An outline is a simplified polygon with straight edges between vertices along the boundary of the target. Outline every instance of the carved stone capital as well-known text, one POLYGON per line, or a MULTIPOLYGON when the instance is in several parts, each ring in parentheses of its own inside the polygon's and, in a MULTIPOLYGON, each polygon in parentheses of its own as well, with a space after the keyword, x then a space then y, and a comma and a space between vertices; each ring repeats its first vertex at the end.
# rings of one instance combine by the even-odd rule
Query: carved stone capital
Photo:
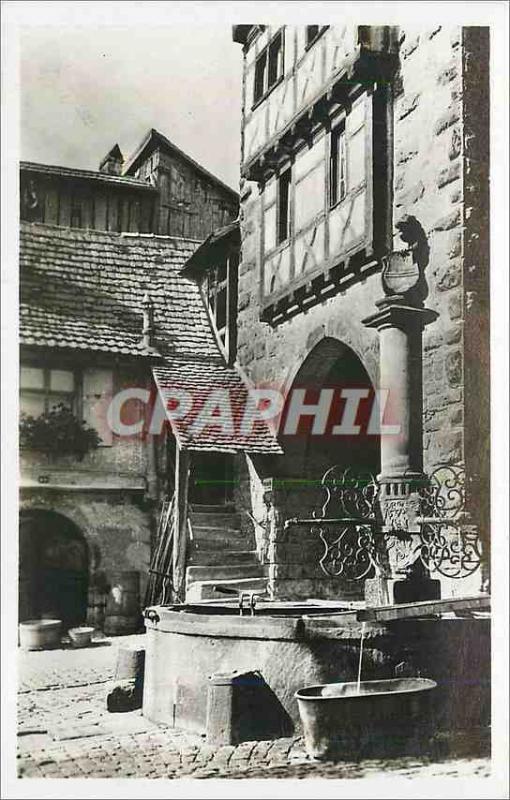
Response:
POLYGON ((387 481, 381 484, 382 488, 380 499, 380 510, 385 547, 385 570, 388 576, 393 578, 407 575, 416 570, 416 565, 420 552, 420 544, 419 527, 415 521, 420 512, 420 499, 414 485, 416 478, 387 481))

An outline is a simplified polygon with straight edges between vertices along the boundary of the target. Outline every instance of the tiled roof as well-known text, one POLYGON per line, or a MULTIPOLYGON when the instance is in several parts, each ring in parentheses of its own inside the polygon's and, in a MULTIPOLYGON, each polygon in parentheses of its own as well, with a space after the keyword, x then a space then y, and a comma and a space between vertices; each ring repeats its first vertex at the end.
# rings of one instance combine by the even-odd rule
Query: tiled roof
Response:
POLYGON ((154 308, 154 345, 161 357, 161 367, 153 371, 158 388, 164 399, 171 387, 185 389, 193 399, 192 416, 197 416, 207 399, 217 396, 225 414, 232 413, 232 430, 223 431, 214 425, 204 426, 198 431, 192 429, 187 418, 171 423, 181 448, 229 452, 245 450, 256 453, 281 453, 280 448, 266 423, 257 419, 249 433, 244 435, 240 428, 248 397, 248 390, 237 370, 227 367, 217 344, 205 306, 196 284, 181 275, 183 265, 198 245, 196 241, 150 234, 124 234, 65 228, 37 223, 21 223, 20 242, 20 340, 22 344, 154 357, 154 353, 143 348, 142 339, 144 295, 149 292, 154 308))
POLYGON ((201 273, 226 255, 228 248, 240 248, 240 223, 238 218, 225 226, 214 231, 203 241, 193 253, 188 260, 182 271, 182 274, 197 280, 201 273))
POLYGON ((115 185, 124 188, 146 190, 155 193, 157 188, 147 182, 128 176, 118 176, 96 171, 65 167, 61 166, 43 164, 31 162, 20 161, 20 170, 23 172, 31 172, 41 174, 56 175, 66 178, 91 180, 115 185))
POLYGON ((205 308, 197 286, 179 274, 183 265, 197 246, 198 241, 147 234, 122 234, 91 230, 73 229, 35 223, 21 223, 20 242, 20 339, 23 344, 122 353, 129 355, 150 355, 141 345, 143 317, 143 296, 148 291, 154 305, 155 346, 161 355, 172 353, 221 359, 205 308))
POLYGON ((181 448, 202 451, 229 452, 243 451, 252 453, 281 454, 281 449, 269 425, 248 410, 249 419, 244 419, 248 403, 248 387, 235 369, 222 363, 202 363, 172 356, 165 358, 165 365, 153 367, 153 374, 175 436, 181 448), (189 395, 192 400, 190 410, 181 418, 177 412, 173 418, 168 405, 176 389, 189 395), (206 424, 206 417, 218 417, 218 423, 206 424), (243 433, 243 419, 246 425, 243 433))

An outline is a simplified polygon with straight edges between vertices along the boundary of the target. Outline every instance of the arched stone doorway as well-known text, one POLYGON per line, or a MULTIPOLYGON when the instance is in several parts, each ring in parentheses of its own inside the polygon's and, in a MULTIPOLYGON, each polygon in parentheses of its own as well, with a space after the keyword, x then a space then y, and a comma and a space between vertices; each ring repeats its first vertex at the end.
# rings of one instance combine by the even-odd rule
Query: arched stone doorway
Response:
POLYGON ((78 527, 65 516, 52 511, 32 510, 20 512, 19 552, 19 621, 48 617, 60 618, 66 628, 81 623, 86 619, 89 564, 89 557, 87 544, 78 527))
POLYGON ((281 462, 281 476, 288 477, 319 480, 328 468, 334 465, 350 469, 353 474, 377 474, 380 469, 380 438, 377 432, 378 426, 369 425, 374 411, 374 387, 366 369, 359 357, 352 349, 338 339, 327 337, 319 342, 304 360, 295 377, 288 393, 280 424, 279 438, 285 454, 281 462), (293 394, 296 389, 305 393, 302 397, 304 404, 316 405, 322 401, 327 408, 327 398, 331 396, 330 410, 324 432, 317 434, 312 431, 314 417, 302 414, 296 433, 288 432, 287 424, 293 394), (341 422, 345 413, 347 400, 342 395, 342 390, 361 390, 366 396, 359 399, 354 423, 360 430, 356 433, 341 433, 334 430, 341 422), (324 390, 329 390, 330 394, 324 398, 324 390))

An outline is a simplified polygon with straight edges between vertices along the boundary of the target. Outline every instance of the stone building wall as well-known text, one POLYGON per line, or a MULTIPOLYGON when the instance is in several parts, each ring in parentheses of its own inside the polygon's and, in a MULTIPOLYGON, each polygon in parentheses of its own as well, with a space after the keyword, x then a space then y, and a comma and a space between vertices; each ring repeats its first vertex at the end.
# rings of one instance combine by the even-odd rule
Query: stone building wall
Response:
MULTIPOLYGON (((466 206, 465 202, 466 110, 463 106, 465 42, 461 28, 435 27, 429 30, 401 30, 399 66, 393 86, 393 225, 405 215, 414 217, 425 234, 429 253, 425 277, 429 286, 425 305, 439 314, 438 320, 426 328, 423 337, 423 372, 424 394, 423 423, 424 468, 428 472, 441 463, 464 463, 464 403, 463 372, 465 360, 464 322, 466 318, 465 269, 466 206)), ((379 274, 373 274, 274 327, 260 319, 260 235, 261 217, 259 189, 255 182, 241 181, 241 225, 242 257, 239 270, 238 361, 253 382, 289 387, 302 362, 324 336, 338 338, 358 354, 374 385, 378 386, 378 334, 362 325, 362 319, 375 312, 375 302, 383 296, 379 274)), ((301 549, 288 545, 271 567, 275 576, 285 571, 285 580, 294 578, 296 590, 326 592, 327 581, 318 577, 315 568, 306 568, 311 552, 303 538, 301 549), (289 559, 295 561, 295 570, 289 569, 289 559)), ((255 515, 262 518, 261 487, 251 470, 240 477, 245 497, 251 482, 255 515)), ((395 230, 394 248, 404 247, 395 230)), ((257 470, 259 480, 264 478, 264 469, 257 470)))
POLYGON ((20 499, 20 513, 27 511, 49 511, 63 516, 76 525, 88 545, 89 565, 89 585, 107 586, 109 574, 113 571, 139 571, 142 598, 145 590, 150 559, 151 537, 151 513, 141 501, 141 494, 136 492, 109 490, 49 490, 42 487, 38 489, 22 489, 20 499))
MULTIPOLYGON (((89 452, 80 460, 70 455, 48 455, 34 451, 20 451, 20 513, 42 511, 60 515, 74 524, 87 544, 88 556, 88 585, 103 588, 108 585, 108 576, 113 571, 139 571, 142 599, 146 587, 154 526, 154 502, 158 488, 152 436, 146 440, 139 436, 122 437, 114 434, 110 446, 103 446, 89 452)), ((135 367, 113 369, 112 393, 128 386, 148 386, 148 375, 135 367)), ((110 398, 101 403, 96 429, 101 427, 110 398)), ((145 410, 139 404, 140 419, 145 410)), ((137 411, 132 420, 139 418, 137 411)))
POLYGON ((424 468, 431 471, 439 463, 460 463, 463 459, 463 413, 464 399, 462 373, 463 351, 463 205, 462 48, 461 29, 436 28, 425 31, 404 31, 401 47, 400 71, 395 87, 394 142, 394 220, 403 214, 414 215, 424 230, 430 250, 426 277, 429 289, 426 305, 439 313, 437 321, 425 329, 423 338, 424 428, 424 468))

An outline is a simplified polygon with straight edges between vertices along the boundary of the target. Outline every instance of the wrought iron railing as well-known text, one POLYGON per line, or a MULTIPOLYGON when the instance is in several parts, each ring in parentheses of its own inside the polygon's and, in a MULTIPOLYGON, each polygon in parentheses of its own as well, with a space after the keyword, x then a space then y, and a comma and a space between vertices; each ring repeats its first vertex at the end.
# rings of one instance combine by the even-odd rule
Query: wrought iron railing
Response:
POLYGON ((360 581, 378 568, 376 542, 377 519, 375 514, 379 485, 372 475, 354 475, 349 469, 343 470, 335 466, 328 469, 321 480, 320 487, 323 494, 323 500, 319 510, 314 512, 310 518, 304 519, 295 518, 287 520, 286 527, 296 524, 309 525, 317 532, 324 546, 324 550, 319 562, 322 571, 330 577, 342 577, 347 580, 360 581))
POLYGON ((398 572, 421 565, 430 575, 436 573, 455 579, 467 577, 480 567, 483 557, 478 528, 472 525, 466 512, 465 479, 463 467, 451 465, 442 465, 434 470, 430 475, 409 484, 409 508, 405 509, 406 527, 384 525, 381 507, 381 486, 372 475, 354 475, 351 471, 333 467, 327 470, 319 484, 323 495, 320 509, 307 518, 290 518, 284 526, 307 525, 318 534, 325 548, 318 562, 323 572, 330 577, 341 577, 350 581, 357 581, 382 572, 390 554, 398 572))
POLYGON ((463 469, 457 466, 446 465, 439 467, 431 473, 426 484, 420 488, 420 513, 415 520, 420 529, 420 546, 419 557, 424 566, 431 574, 435 572, 450 578, 464 578, 476 571, 480 565, 483 557, 478 527, 470 523, 469 516, 466 512, 465 477, 463 469))

